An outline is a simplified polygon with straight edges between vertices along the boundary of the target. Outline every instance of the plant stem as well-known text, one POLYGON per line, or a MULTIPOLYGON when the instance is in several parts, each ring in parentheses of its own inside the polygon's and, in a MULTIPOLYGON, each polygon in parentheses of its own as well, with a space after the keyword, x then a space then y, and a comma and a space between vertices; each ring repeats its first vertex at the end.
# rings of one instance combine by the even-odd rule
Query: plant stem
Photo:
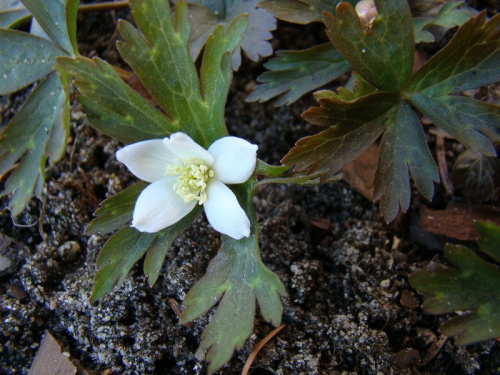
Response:
POLYGON ((79 6, 79 12, 84 12, 101 11, 116 10, 129 8, 129 1, 117 1, 115 2, 107 2, 92 4, 84 4, 79 6))

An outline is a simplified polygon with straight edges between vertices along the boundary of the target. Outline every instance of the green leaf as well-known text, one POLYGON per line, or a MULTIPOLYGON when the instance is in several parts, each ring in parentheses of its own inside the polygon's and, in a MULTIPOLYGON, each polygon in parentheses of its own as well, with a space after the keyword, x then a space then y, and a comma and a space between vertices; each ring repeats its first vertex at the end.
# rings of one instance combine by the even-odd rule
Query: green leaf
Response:
MULTIPOLYGON (((426 297, 423 307, 426 312, 432 314, 440 314, 470 310, 470 312, 462 314, 445 322, 440 329, 445 336, 457 336, 456 343, 460 345, 465 345, 500 336, 500 288, 500 268, 478 256, 475 252, 461 245, 448 245, 445 249, 445 255, 454 268, 440 266, 435 272, 417 270, 409 276, 410 285, 426 297)), ((493 252, 498 260, 500 252, 499 241, 491 242, 500 237, 500 227, 485 223, 480 223, 477 227, 483 229, 487 236, 479 242, 480 246, 485 243, 489 245, 487 252, 493 252)))
POLYGON ((362 28, 354 9, 348 4, 339 4, 336 17, 325 14, 325 21, 332 43, 356 69, 355 90, 341 88, 336 91, 323 90, 314 94, 322 107, 308 109, 302 116, 312 124, 330 128, 316 135, 301 139, 283 159, 283 163, 290 166, 295 165, 295 171, 322 174, 321 182, 339 171, 343 166, 356 157, 387 129, 382 139, 382 145, 375 182, 375 197, 381 199, 381 210, 387 221, 392 220, 400 210, 404 211, 408 208, 411 195, 408 180, 411 173, 418 189, 429 200, 433 194, 433 181, 439 181, 436 167, 431 157, 418 121, 409 108, 410 103, 434 123, 473 151, 482 153, 487 156, 496 156, 496 151, 493 142, 500 142, 500 106, 481 102, 470 98, 448 95, 452 90, 470 88, 474 85, 465 82, 470 77, 478 77, 474 84, 492 82, 499 78, 498 51, 500 27, 499 15, 487 22, 484 13, 465 23, 448 46, 434 57, 408 82, 413 52, 408 49, 412 33, 398 32, 397 25, 409 23, 407 3, 401 0, 376 1, 380 13, 369 29, 362 28), (361 61, 359 49, 362 45, 365 50, 366 59, 361 61))
POLYGON ((407 2, 399 0, 375 0, 379 15, 373 21, 371 28, 367 29, 361 24, 354 8, 349 4, 344 2, 339 4, 336 9, 336 18, 329 13, 324 13, 324 21, 327 28, 327 34, 333 45, 351 65, 358 74, 378 89, 390 92, 399 93, 407 87, 412 73, 414 53, 414 44, 413 31, 410 10, 407 2))
MULTIPOLYGON (((134 70, 141 81, 165 112, 169 114, 180 130, 188 134, 198 143, 206 148, 215 140, 227 134, 227 130, 219 121, 221 114, 211 112, 203 100, 202 91, 207 92, 207 87, 201 87, 196 69, 189 54, 188 47, 189 29, 185 26, 188 21, 188 12, 187 5, 182 2, 178 2, 175 14, 176 19, 172 20, 168 2, 161 0, 142 1, 132 0, 131 5, 134 18, 142 34, 129 23, 122 20, 119 27, 124 41, 118 44, 118 48, 122 56, 134 70)), ((226 35, 226 38, 238 40, 241 36, 239 27, 235 27, 232 35, 226 35)), ((211 56, 211 62, 218 62, 219 67, 222 63, 224 52, 221 56, 211 56)), ((219 36, 217 41, 223 43, 219 36)), ((225 70, 230 67, 226 63, 225 70)))
POLYGON ((374 199, 380 199, 380 211, 388 223, 395 219, 399 211, 406 212, 409 207, 411 196, 411 190, 409 180, 409 171, 418 189, 429 201, 434 193, 434 181, 439 182, 439 172, 427 145, 421 124, 413 112, 407 104, 401 103, 392 114, 393 118, 387 121, 391 122, 381 140, 377 170, 374 183, 374 199))
MULTIPOLYGON (((22 0, 22 2, 31 13, 34 16, 50 39, 55 43, 69 55, 74 57, 77 52, 73 47, 72 38, 75 36, 70 36, 70 29, 74 31, 75 25, 70 25, 69 23, 76 22, 76 15, 72 12, 66 13, 66 3, 69 1, 73 1, 69 8, 74 9, 75 3, 73 0, 22 0), (71 19, 67 19, 67 15, 71 15, 71 19)), ((78 2, 76 2, 77 7, 78 2)))
POLYGON ((8 29, 9 28, 13 28, 27 21, 32 17, 29 11, 25 9, 7 9, 5 10, 0 10, 0 28, 8 29))
POLYGON ((431 25, 441 26, 446 29, 450 29, 456 26, 460 26, 464 23, 468 21, 471 17, 473 13, 465 9, 459 9, 460 6, 465 5, 463 0, 454 1, 456 0, 452 0, 450 1, 446 1, 441 8, 435 18, 431 21, 431 25))
POLYGON ((495 157, 488 157, 480 153, 476 153, 469 150, 465 150, 457 158, 453 166, 451 176, 455 189, 460 190, 467 199, 474 201, 486 201, 494 196, 500 184, 500 160, 495 157))
MULTIPOLYGON (((144 271, 148 277, 151 286, 156 282, 165 257, 174 239, 188 226, 189 226, 199 213, 201 208, 197 207, 177 223, 158 232, 154 233, 146 233, 140 232, 131 227, 126 226, 110 237, 101 250, 97 262, 98 271, 96 275, 94 288, 92 292, 91 301, 96 301, 111 291, 115 286, 119 286, 124 280, 135 263, 147 252, 147 254, 144 265, 144 271)), ((130 218, 132 215, 132 211, 130 211, 130 218)))
POLYGON ((475 225, 475 231, 480 235, 480 239, 477 242, 482 252, 486 254, 492 258, 495 262, 500 262, 500 227, 494 223, 488 222, 482 221, 484 222, 477 222, 475 225))
POLYGON ((314 93, 315 100, 319 100, 325 98, 336 98, 342 101, 350 102, 362 97, 367 96, 377 91, 378 90, 362 79, 357 73, 353 72, 345 87, 339 87, 336 92, 329 90, 321 90, 314 93))
POLYGON ((157 235, 156 233, 142 233, 131 227, 124 227, 111 237, 102 248, 97 261, 97 265, 98 271, 96 275, 95 282, 91 297, 91 301, 96 301, 111 291, 116 286, 120 285, 128 274, 133 265, 144 255, 155 239, 157 235))
POLYGON ((433 34, 425 29, 432 27, 432 26, 441 28, 443 32, 456 26, 460 26, 471 18, 473 14, 470 10, 458 8, 465 3, 461 0, 457 1, 452 0, 444 3, 440 10, 434 18, 427 18, 419 17, 413 18, 414 31, 416 43, 425 42, 434 42, 435 39, 433 34))
POLYGON ((166 256, 175 238, 187 228, 191 224, 201 211, 201 208, 198 204, 191 212, 179 221, 171 226, 157 233, 157 236, 155 240, 151 245, 147 253, 144 263, 144 272, 148 277, 148 285, 153 286, 157 280, 166 256))
POLYGON ((140 182, 103 201, 100 207, 94 214, 96 217, 89 225, 86 229, 85 233, 89 235, 98 234, 96 233, 105 234, 110 233, 117 230, 130 223, 132 219, 132 214, 137 198, 142 191, 149 183, 144 182, 140 182))
POLYGON ((449 93, 462 91, 500 81, 500 31, 500 14, 487 21, 486 13, 483 12, 463 25, 456 33, 448 45, 436 54, 414 75, 410 87, 411 91, 434 97, 441 96, 449 93))
POLYGON ((77 36, 76 34, 77 30, 77 19, 78 11, 80 0, 66 0, 65 11, 67 26, 68 33, 68 37, 72 47, 72 50, 78 55, 77 36))
POLYGON ((424 29, 430 22, 430 20, 426 18, 422 18, 416 17, 417 18, 413 18, 413 24, 415 43, 431 43, 435 41, 435 37, 434 36, 431 32, 424 29))
POLYGON ((281 162, 287 165, 295 165, 295 171, 307 171, 307 173, 323 173, 322 181, 338 172, 344 165, 353 160, 378 138, 388 124, 388 113, 397 103, 397 97, 389 93, 377 92, 352 101, 345 101, 332 97, 319 99, 320 108, 311 108, 303 114, 304 119, 315 125, 332 127, 318 134, 300 139, 281 162))
POLYGON ((270 71, 264 73, 256 79, 260 82, 246 100, 253 103, 255 101, 264 102, 279 95, 283 95, 276 103, 277 106, 292 104, 303 95, 308 92, 325 85, 345 73, 350 69, 349 65, 338 52, 334 49, 330 43, 326 43, 301 51, 277 51, 277 56, 263 65, 270 71))
POLYGON ((475 152, 480 152, 488 156, 496 156, 496 151, 490 139, 500 142, 500 106, 482 102, 467 97, 451 96, 446 96, 434 98, 419 94, 413 94, 410 98, 411 103, 434 123, 450 135, 466 146, 470 148, 475 152))
POLYGON ((132 89, 123 81, 109 64, 97 58, 92 60, 82 57, 74 58, 58 58, 58 65, 68 73, 75 78, 75 84, 79 89, 81 95, 79 98, 90 122, 97 129, 124 143, 131 143, 148 139, 162 138, 179 129, 173 121, 150 105, 147 101, 132 89))
POLYGON ((220 300, 218 308, 202 335, 201 349, 208 350, 206 360, 210 363, 208 367, 209 374, 215 372, 232 357, 234 350, 241 349, 245 342, 252 332, 255 316, 256 300, 258 302, 263 318, 275 326, 280 324, 283 307, 279 298, 286 293, 283 285, 277 276, 265 267, 260 258, 255 226, 256 222, 252 220, 253 235, 238 241, 223 235, 223 243, 218 254, 212 261, 205 275, 190 291, 184 301, 186 308, 181 319, 183 323, 189 322, 203 315, 220 300))
POLYGON ((240 39, 247 27, 247 17, 243 16, 237 16, 227 28, 226 35, 224 37, 223 26, 218 26, 207 40, 201 68, 201 80, 202 94, 205 102, 211 115, 211 121, 216 124, 216 128, 225 128, 224 115, 227 96, 232 78, 232 74, 230 66, 231 62, 231 56, 230 51, 234 51, 238 46, 240 39))
MULTIPOLYGON (((264 0, 257 5, 276 15, 276 17, 284 21, 300 24, 307 24, 313 22, 323 22, 323 12, 326 11, 332 14, 335 10, 335 8, 341 1, 339 0, 264 0)), ((354 6, 357 2, 356 0, 346 1, 354 6)))
POLYGON ((218 308, 202 335, 201 349, 208 350, 206 359, 209 363, 208 372, 213 373, 229 360, 236 349, 240 349, 252 331, 257 300, 262 315, 265 320, 276 326, 280 324, 283 307, 279 297, 285 294, 285 288, 277 276, 265 267, 260 258, 258 240, 258 231, 256 215, 251 200, 251 183, 235 186, 234 190, 251 223, 251 233, 249 237, 238 240, 222 235, 222 245, 217 255, 211 262, 204 277, 189 291, 184 302, 186 308, 181 318, 182 323, 187 323, 207 313, 216 303, 220 301, 218 308))
POLYGON ((53 69, 55 61, 55 57, 63 55, 65 53, 52 43, 46 40, 27 33, 14 30, 8 30, 0 29, 0 49, 2 52, 0 55, 0 95, 5 95, 16 91, 30 84, 47 76, 53 69))
POLYGON ((68 100, 64 85, 57 74, 53 73, 35 88, 21 109, 7 125, 0 134, 0 174, 4 174, 19 160, 19 164, 10 175, 5 184, 5 188, 2 194, 12 194, 8 206, 13 216, 17 216, 22 211, 34 192, 40 197, 44 178, 44 170, 47 157, 52 158, 52 162, 57 161, 62 155, 69 128, 69 121, 68 100))
POLYGON ((253 61, 257 62, 261 56, 264 57, 271 55, 273 51, 272 47, 268 40, 272 38, 271 31, 276 29, 276 19, 272 14, 263 9, 256 8, 257 0, 221 0, 215 1, 193 0, 188 0, 191 21, 194 26, 190 39, 190 52, 193 59, 196 60, 208 38, 218 24, 222 24, 225 30, 231 22, 236 18, 244 14, 248 15, 248 26, 242 37, 240 45, 235 48, 232 58, 232 69, 237 70, 241 63, 241 49, 253 61))

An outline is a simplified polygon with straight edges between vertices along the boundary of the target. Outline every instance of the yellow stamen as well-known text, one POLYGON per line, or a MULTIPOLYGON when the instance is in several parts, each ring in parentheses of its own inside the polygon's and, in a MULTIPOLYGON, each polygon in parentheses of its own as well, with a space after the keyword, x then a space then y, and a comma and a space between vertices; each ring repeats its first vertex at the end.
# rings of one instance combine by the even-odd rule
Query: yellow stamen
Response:
POLYGON ((208 180, 214 176, 214 172, 200 159, 194 158, 187 161, 182 161, 183 165, 179 164, 173 164, 168 166, 166 170, 166 175, 170 176, 174 176, 178 175, 177 182, 173 187, 174 191, 182 197, 186 203, 196 199, 201 206, 207 199, 206 189, 208 180))

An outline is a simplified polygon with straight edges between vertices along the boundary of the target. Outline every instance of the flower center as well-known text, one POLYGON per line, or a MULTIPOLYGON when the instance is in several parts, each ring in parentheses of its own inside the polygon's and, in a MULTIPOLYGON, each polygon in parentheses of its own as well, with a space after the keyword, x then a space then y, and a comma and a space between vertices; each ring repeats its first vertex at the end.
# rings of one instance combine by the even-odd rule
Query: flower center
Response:
POLYGON ((200 205, 204 203, 207 199, 206 189, 208 180, 214 176, 214 172, 207 166, 203 160, 197 158, 193 158, 186 161, 182 161, 181 163, 169 165, 166 170, 166 175, 171 176, 179 176, 173 187, 174 191, 182 197, 186 203, 195 199, 198 200, 200 205))

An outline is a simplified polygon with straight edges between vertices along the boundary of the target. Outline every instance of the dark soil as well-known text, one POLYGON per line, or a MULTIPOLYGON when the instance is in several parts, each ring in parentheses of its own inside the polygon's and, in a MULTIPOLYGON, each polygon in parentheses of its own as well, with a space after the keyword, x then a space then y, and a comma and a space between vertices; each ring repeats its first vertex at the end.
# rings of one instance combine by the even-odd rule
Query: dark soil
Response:
MULTIPOLYGON (((264 263, 280 276, 286 287, 283 320, 287 327, 264 347, 254 363, 253 374, 494 374, 500 370, 500 348, 495 340, 460 348, 437 330, 447 317, 425 315, 420 307, 423 299, 408 285, 407 274, 435 260, 443 261, 442 241, 422 231, 418 225, 419 207, 426 203, 415 193, 411 211, 387 227, 372 203, 342 184, 309 187, 271 185, 262 188, 254 201, 259 217, 261 250, 264 263)), ((0 275, 0 374, 27 374, 44 333, 50 332, 75 361, 94 374, 206 374, 205 354, 198 350, 201 334, 212 314, 195 321, 193 327, 181 326, 169 303, 173 299, 181 304, 187 292, 203 275, 211 258, 217 253, 221 241, 202 216, 174 242, 156 286, 149 288, 140 263, 136 265, 123 284, 97 303, 89 304, 97 255, 107 238, 99 235, 85 236, 84 231, 100 201, 119 192, 136 181, 113 156, 121 145, 93 130, 87 123, 79 105, 72 107, 72 127, 65 158, 47 171, 43 201, 33 200, 25 212, 13 221, 6 209, 0 213, 0 254, 11 260, 11 266, 0 275)), ((236 75, 227 106, 227 121, 230 132, 259 145, 259 158, 277 164, 298 138, 317 131, 300 119, 300 113, 314 103, 309 95, 292 106, 276 108, 273 103, 250 104, 243 101, 262 67, 247 60, 236 75)), ((79 19, 80 52, 85 55, 98 55, 123 68, 113 44, 116 18, 130 18, 127 11, 87 14, 79 19)), ((304 27, 280 24, 275 43, 279 49, 302 48, 315 44, 324 37, 319 26, 304 27)), ((220 374, 239 374, 251 349, 274 328, 257 316, 254 332, 243 349, 237 352, 220 374)), ((22 101, 23 95, 0 98, 1 121, 4 126, 22 101)), ((438 189, 436 200, 446 205, 447 200, 438 189)))

